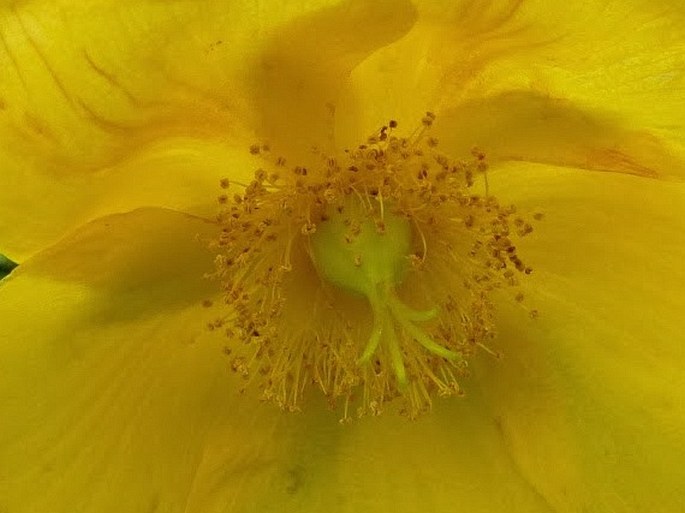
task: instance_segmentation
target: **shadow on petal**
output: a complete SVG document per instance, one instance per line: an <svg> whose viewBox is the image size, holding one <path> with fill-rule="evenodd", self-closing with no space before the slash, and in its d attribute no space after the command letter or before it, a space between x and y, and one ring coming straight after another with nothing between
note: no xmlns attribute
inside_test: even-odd
<svg viewBox="0 0 685 513"><path fill-rule="evenodd" d="M39 253L0 285L0 416L3 420L0 430L0 510L16 512L45 511L70 513L76 511L121 512L184 511L214 425L234 425L233 435L221 441L222 450L241 470L233 477L238 482L260 473L259 466L274 459L275 448L263 444L280 414L274 408L260 407L255 397L238 397L236 378L229 375L222 349L224 334L204 329L210 312L199 303L203 294L211 294L215 285L202 280L202 273L212 261L192 237L208 230L206 221L170 211L149 208L127 214L108 216L85 226L53 248Z"/></svg>
<svg viewBox="0 0 685 513"><path fill-rule="evenodd" d="M276 151L284 152L285 157L307 161L312 145L331 151L333 140L333 121L338 97L352 69L374 51L400 38L412 27L416 17L416 10L410 2L403 0L383 0L372 2L348 0L336 6L327 8L288 24L274 36L261 58L254 80L257 96L255 102L262 118L262 129L259 134L272 143Z"/></svg>
<svg viewBox="0 0 685 513"><path fill-rule="evenodd" d="M471 100L440 114L435 127L435 133L443 145L456 155L468 154L470 148L477 146L486 152L491 161L521 161L597 171L606 171L655 178L673 178L685 174L685 160L677 156L657 137L648 132L627 128L630 124L607 113L587 111L569 101L526 91L513 91L482 99Z"/></svg>

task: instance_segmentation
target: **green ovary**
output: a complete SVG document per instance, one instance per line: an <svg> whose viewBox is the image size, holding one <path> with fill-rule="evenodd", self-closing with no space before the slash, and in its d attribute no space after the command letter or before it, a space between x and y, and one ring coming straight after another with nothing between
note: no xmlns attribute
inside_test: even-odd
<svg viewBox="0 0 685 513"><path fill-rule="evenodd" d="M403 386L407 384L407 374L400 342L402 338L414 340L430 353L449 360L460 360L461 356L435 342L417 323L434 319L438 314L437 309L417 311L404 304L396 293L396 288L403 282L408 270L412 233L409 221L405 217L387 213L377 220L349 206L341 212L336 211L320 224L311 239L312 257L321 276L329 282L344 290L365 296L373 312L373 325L370 336L358 361L359 365L369 363L382 342L386 344L391 365L398 383Z"/></svg>

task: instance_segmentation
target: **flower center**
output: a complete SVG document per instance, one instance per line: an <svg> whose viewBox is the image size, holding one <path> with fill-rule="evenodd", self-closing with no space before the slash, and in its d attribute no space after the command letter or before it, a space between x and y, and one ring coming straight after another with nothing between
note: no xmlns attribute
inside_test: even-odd
<svg viewBox="0 0 685 513"><path fill-rule="evenodd" d="M427 321L435 318L438 311L434 309L422 312L411 309L398 298L395 288L402 283L408 270L411 245L411 229L409 221L404 217L392 213L375 220L361 212L363 208L353 203L345 208L334 211L311 238L312 254L319 273L330 282L345 290L363 295L367 300L373 313L373 326L367 343L359 360L359 364L367 364L375 354L382 339L386 339L395 376L401 386L406 386L407 378L403 355L399 345L396 330L403 331L432 354L451 360L461 359L459 355L439 345L414 323L418 321Z"/></svg>
<svg viewBox="0 0 685 513"><path fill-rule="evenodd" d="M492 291L518 285L518 276L532 272L518 256L515 240L533 231L531 225L510 206L502 205L492 195L475 192L479 174L485 173L484 154L475 151L470 161L455 160L437 151L438 141L427 135L434 116L427 114L422 128L409 138L394 136L395 122L391 122L363 144L336 157L321 155L321 166L288 168L283 157L272 158L266 148L256 145L249 149L263 164L249 185L222 180L222 188L238 187L231 201L226 193L218 197L222 207L217 219L222 231L212 245L217 250L215 278L220 281L227 312L211 322L211 329L225 328L231 368L245 379L246 386L256 381L264 397L289 410L301 410L311 387L320 389L333 407L342 401L344 420L353 415L378 414L390 407L413 418L431 408L434 396L462 395L459 381L468 375L468 360L479 350L497 354L489 347L494 336ZM522 302L521 292L511 295Z"/></svg>

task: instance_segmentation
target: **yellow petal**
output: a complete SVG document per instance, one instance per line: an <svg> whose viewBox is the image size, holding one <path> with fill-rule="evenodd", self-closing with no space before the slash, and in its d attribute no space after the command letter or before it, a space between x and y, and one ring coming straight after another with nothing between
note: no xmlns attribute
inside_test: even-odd
<svg viewBox="0 0 685 513"><path fill-rule="evenodd" d="M597 171L608 171L657 178L685 176L685 152L674 153L663 140L645 131L626 128L615 114L605 111L585 111L566 99L550 97L528 91L511 91L483 99L465 101L442 113L435 128L435 133L443 145L457 154L466 154L475 146L484 150L492 163L503 161L523 161Z"/></svg>
<svg viewBox="0 0 685 513"><path fill-rule="evenodd" d="M244 42L250 30L237 31L249 13L219 16L215 3L202 10L188 4L158 4L143 2L99 2L84 4L36 1L0 9L0 62L4 71L0 83L0 156L3 162L3 186L0 201L2 247L21 260L84 221L105 213L134 208L145 204L190 209L198 206L200 188L207 203L220 174L242 166L233 154L247 147L245 129L236 122L246 91L229 71L237 57L231 46L215 49L216 41L230 34Z"/></svg>
<svg viewBox="0 0 685 513"><path fill-rule="evenodd" d="M684 185L626 176L522 165L512 166L491 177L491 189L507 195L523 209L542 209L546 217L520 249L534 269L526 291L527 300L541 313L537 320L523 320L522 308L510 303L502 305L498 348L505 354L502 361L480 360L475 377L502 430L503 439L527 480L543 495L555 511L682 511L685 505L682 487L685 477L682 462L685 458L685 410L683 402L685 354L681 335L685 331L683 282L685 191Z"/></svg>
<svg viewBox="0 0 685 513"><path fill-rule="evenodd" d="M282 448L273 454L279 471L261 479L261 489L254 486L256 478L245 470L222 442L236 433L230 428L215 432L203 466L199 471L189 511L216 513L227 511L246 512L296 511L309 512L327 511L338 513L358 511L412 513L419 511L454 512L455 505L475 513L500 512L525 513L549 512L549 506L521 474L516 462L510 457L497 425L483 406L482 397L474 395L469 399L439 405L433 415L415 422L391 416L364 420L340 427L332 412L309 410L288 421L281 419L274 426L274 433L261 442L267 446ZM236 488L235 482L239 477L252 486L245 489Z"/></svg>
<svg viewBox="0 0 685 513"><path fill-rule="evenodd" d="M115 212L124 212L143 206L163 206L210 217L215 211L220 179L227 176L234 180L249 181L261 162L249 154L247 141L242 145L233 145L179 136L148 144L143 151L131 153L116 164L99 169L91 174L59 179L25 168L25 162L10 161L10 175L0 194L0 242L4 250L15 260L23 261L36 251L57 240L71 229L86 221Z"/></svg>
<svg viewBox="0 0 685 513"><path fill-rule="evenodd" d="M2 384L0 454L13 473L2 482L3 506L12 511L72 511L76 508L101 511L146 511L154 506L172 511L270 511L275 503L289 510L318 511L413 511L427 505L440 512L459 502L471 511L548 511L549 503L561 511L574 511L584 504L606 512L616 508L678 511L683 411L677 400L681 391L683 355L677 336L682 330L679 263L684 255L675 238L683 196L682 186L634 178L527 167L493 176L492 188L517 192L516 199L525 208L543 207L548 216L526 249L540 278L529 294L543 314L535 323L517 324L521 311L502 316L501 344L506 356L502 363L479 362L466 399L438 405L435 414L412 424L389 416L341 428L334 415L312 406L300 416L285 416L256 402L253 397L237 398L235 384L226 374L219 341L202 331L200 299L211 294L211 287L198 278L211 263L192 239L209 228L204 222L176 214L148 210L102 219L35 258L2 284ZM617 238L615 222L631 212L632 205L640 212ZM638 274L644 261L655 262L648 276Z"/></svg>
<svg viewBox="0 0 685 513"><path fill-rule="evenodd" d="M419 22L406 37L374 54L355 70L351 78L356 91L363 91L356 101L363 106L362 117L340 120L348 132L370 132L383 119L393 118L410 125L427 110L435 111L443 125L439 136L457 143L459 148L480 145L492 157L655 176L685 176L685 105L682 100L685 87L685 53L681 48L685 33L685 11L680 4L663 5L641 0L617 3L595 2L559 5L539 0L491 2L473 0L466 2L419 2Z"/></svg>
<svg viewBox="0 0 685 513"><path fill-rule="evenodd" d="M59 245L36 256L0 285L0 308L4 320L0 329L0 418L0 459L3 468L0 483L0 508L12 512L45 511L183 511L203 454L205 441L218 417L226 428L239 420L245 429L221 442L236 461L243 461L244 477L258 472L263 450L262 437L270 432L271 422L264 422L257 402L252 398L244 411L232 390L220 344L207 334L201 320L209 314L200 304L214 289L201 275L213 265L205 250L193 238L211 228L206 222L177 213L150 209L103 218L83 228Z"/></svg>
<svg viewBox="0 0 685 513"><path fill-rule="evenodd" d="M217 180L221 175L245 179L257 166L248 159L247 148L258 139L269 138L297 150L330 140L330 119L340 85L353 65L375 48L399 37L410 27L415 13L408 1L358 2L271 2L260 7L251 2L176 2L100 1L87 3L35 1L0 8L0 146L3 165L0 198L0 245L15 258L23 259L79 224L104 214L145 206L162 206L207 215Z"/></svg>
<svg viewBox="0 0 685 513"><path fill-rule="evenodd" d="M341 427L337 415L314 401L302 415L285 414L251 396L242 396L222 354L223 336L204 327L210 311L199 305L214 289L201 275L212 263L194 236L213 230L205 221L168 211L147 209L99 219L27 262L0 285L0 414L1 508L14 513L49 511L147 512L153 510L206 513L229 511L381 511L414 512L427 506L441 512L458 503L472 511L546 511L544 503L522 477L498 437L498 430L477 393L466 401L440 405L435 415L414 423L393 416Z"/></svg>
<svg viewBox="0 0 685 513"><path fill-rule="evenodd" d="M416 17L415 7L407 0L378 0L373 2L347 0L298 19L282 28L269 40L261 58L260 67L255 74L256 88L256 106L263 121L264 130L262 135L274 142L275 148L287 151L289 159L307 159L314 144L327 151L336 150L333 121L338 111L338 98L347 83L350 72L372 52L400 38L412 27ZM354 100L345 103L346 115L353 115L355 107Z"/></svg>

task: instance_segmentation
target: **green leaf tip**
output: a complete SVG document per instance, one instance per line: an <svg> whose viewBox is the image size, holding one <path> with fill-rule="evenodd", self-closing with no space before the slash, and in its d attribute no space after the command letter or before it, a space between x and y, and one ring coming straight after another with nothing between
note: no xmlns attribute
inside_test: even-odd
<svg viewBox="0 0 685 513"><path fill-rule="evenodd" d="M11 273L13 269L19 265L4 255L0 253L0 280L1 280Z"/></svg>

